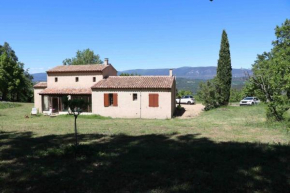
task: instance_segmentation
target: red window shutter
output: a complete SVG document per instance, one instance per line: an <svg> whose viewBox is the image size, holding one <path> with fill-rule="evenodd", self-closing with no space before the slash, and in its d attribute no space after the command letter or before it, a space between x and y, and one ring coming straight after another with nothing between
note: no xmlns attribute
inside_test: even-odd
<svg viewBox="0 0 290 193"><path fill-rule="evenodd" d="M159 107L159 94L155 94L155 98L154 96L155 102L155 107Z"/></svg>
<svg viewBox="0 0 290 193"><path fill-rule="evenodd" d="M149 107L154 107L154 95L153 94L149 94Z"/></svg>
<svg viewBox="0 0 290 193"><path fill-rule="evenodd" d="M149 94L149 107L159 107L159 95L157 94Z"/></svg>
<svg viewBox="0 0 290 193"><path fill-rule="evenodd" d="M113 95L113 106L118 106L118 95L119 94L115 93Z"/></svg>
<svg viewBox="0 0 290 193"><path fill-rule="evenodd" d="M109 105L109 94L104 94L104 107L108 107Z"/></svg>

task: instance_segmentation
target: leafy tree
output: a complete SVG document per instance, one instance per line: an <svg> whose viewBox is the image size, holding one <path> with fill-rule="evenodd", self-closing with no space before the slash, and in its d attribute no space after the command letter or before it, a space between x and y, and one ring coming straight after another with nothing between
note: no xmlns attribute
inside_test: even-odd
<svg viewBox="0 0 290 193"><path fill-rule="evenodd" d="M9 91L13 90L12 89L11 84L13 84L13 78L14 70L16 63L17 62L13 61L10 57L9 58L6 52L5 52L1 54L0 59L0 90L2 94L2 100L7 100L8 98Z"/></svg>
<svg viewBox="0 0 290 193"><path fill-rule="evenodd" d="M4 54L5 53L6 53L8 57L12 59L14 62L18 62L18 58L15 53L15 52L10 46L7 42L6 43L5 41L3 46L0 45L0 55Z"/></svg>
<svg viewBox="0 0 290 193"><path fill-rule="evenodd" d="M264 96L264 99L267 103L267 119L272 120L280 121L284 119L284 114L290 107L290 20L287 19L282 25L275 28L276 40L272 42L273 48L270 52L266 53L266 52L261 55L258 55L257 59L253 65L253 75L248 82L249 86L255 89Z"/></svg>
<svg viewBox="0 0 290 193"><path fill-rule="evenodd" d="M245 95L242 89L235 89L233 88L231 89L230 102L238 102L244 98L245 96Z"/></svg>
<svg viewBox="0 0 290 193"><path fill-rule="evenodd" d="M93 51L89 49L87 49L80 51L79 49L76 53L76 56L72 58L68 58L64 60L63 61L63 65L77 65L94 64L102 64L103 62L98 54L94 54L94 51Z"/></svg>
<svg viewBox="0 0 290 193"><path fill-rule="evenodd" d="M198 98L202 100L204 105L205 105L205 110L209 110L223 105L227 105L229 103L230 97L232 77L232 72L230 52L229 43L227 35L227 33L223 30L220 50L217 71L217 76L212 80L208 81L205 83L201 83L199 86L198 94Z"/></svg>
<svg viewBox="0 0 290 193"><path fill-rule="evenodd" d="M219 101L219 97L217 92L217 79L215 78L211 80L209 80L206 82L205 83L203 82L200 83L198 93L197 91L198 98L202 100L203 101L202 104L206 106L205 107L204 110L208 111L208 110L219 107L220 106Z"/></svg>
<svg viewBox="0 0 290 193"><path fill-rule="evenodd" d="M65 107L65 108L69 108L69 114L74 116L74 121L75 139L75 146L78 146L77 127L77 119L79 115L83 112L83 109L87 108L88 104L85 100L81 99L71 99L69 100L67 96L66 96L62 98L63 103Z"/></svg>
<svg viewBox="0 0 290 193"><path fill-rule="evenodd" d="M232 78L232 68L231 63L230 48L228 39L227 34L225 30L223 30L220 49L219 56L217 71L217 91L220 105L227 105L229 101L230 97L230 93Z"/></svg>
<svg viewBox="0 0 290 193"><path fill-rule="evenodd" d="M2 99L4 100L23 101L31 101L33 95L32 88L32 77L28 72L28 70L24 70L24 64L20 62L18 62L18 59L14 51L10 46L9 44L5 42L3 46L0 46L0 91L2 94Z"/></svg>
<svg viewBox="0 0 290 193"><path fill-rule="evenodd" d="M33 81L33 77L30 73L29 75L28 69L26 70L24 70L21 76L21 79L19 87L17 91L17 93L16 100L22 102L32 102L33 98L33 84L32 79ZM19 63L19 65L23 66L24 65L23 63Z"/></svg>
<svg viewBox="0 0 290 193"><path fill-rule="evenodd" d="M267 118L271 119L273 118L278 121L283 120L283 115L290 107L289 100L290 102L290 20L287 19L281 26L277 26L275 30L276 40L272 42L273 46L272 53L272 57L270 60L272 64L269 70L271 75L272 75L269 81L270 87L273 91L272 100L268 104Z"/></svg>
<svg viewBox="0 0 290 193"><path fill-rule="evenodd" d="M270 86L269 82L272 75L271 74L269 70L269 69L271 65L271 60L272 56L271 53L264 52L263 54L257 56L257 60L255 62L252 66L253 76L248 75L249 78L246 82L243 90L246 96L254 96L258 97L261 101L266 102L272 101L273 90Z"/></svg>

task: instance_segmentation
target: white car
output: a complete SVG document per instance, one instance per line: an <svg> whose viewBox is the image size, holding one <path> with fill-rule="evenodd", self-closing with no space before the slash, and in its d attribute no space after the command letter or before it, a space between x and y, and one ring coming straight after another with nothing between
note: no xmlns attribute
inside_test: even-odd
<svg viewBox="0 0 290 193"><path fill-rule="evenodd" d="M195 100L194 100L193 96L188 95L186 96L182 96L179 100L179 98L176 99L176 103L179 104L179 103L186 104L195 104Z"/></svg>
<svg viewBox="0 0 290 193"><path fill-rule="evenodd" d="M258 98L254 97L248 97L244 98L244 99L240 101L240 106L245 105L251 105L249 106L254 105L260 103L260 100Z"/></svg>

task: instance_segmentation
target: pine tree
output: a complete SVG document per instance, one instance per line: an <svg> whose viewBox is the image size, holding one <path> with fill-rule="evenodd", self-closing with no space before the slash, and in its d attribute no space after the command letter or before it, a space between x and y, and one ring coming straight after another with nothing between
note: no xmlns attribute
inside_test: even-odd
<svg viewBox="0 0 290 193"><path fill-rule="evenodd" d="M230 52L230 48L228 39L227 34L225 30L223 30L221 44L219 55L218 65L217 70L217 75L218 89L217 91L219 103L221 105L226 105L229 103L231 86L232 76L232 70Z"/></svg>

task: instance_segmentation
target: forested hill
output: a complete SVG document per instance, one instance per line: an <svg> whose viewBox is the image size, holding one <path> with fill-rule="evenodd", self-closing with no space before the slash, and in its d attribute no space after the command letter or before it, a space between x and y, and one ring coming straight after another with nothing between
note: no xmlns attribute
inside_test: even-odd
<svg viewBox="0 0 290 193"><path fill-rule="evenodd" d="M204 79L202 80L212 79L216 74L216 67L179 67L181 68L177 68L173 69L173 75L179 78L196 79ZM169 69L134 69L132 70L127 70L118 72L119 74L124 73L146 75L168 75L169 73ZM233 78L238 78L243 77L245 76L245 72L252 73L251 70L247 69L233 69L232 74L233 72ZM46 73L35 73L37 74L33 74L34 80L36 82L42 81L46 81Z"/></svg>

